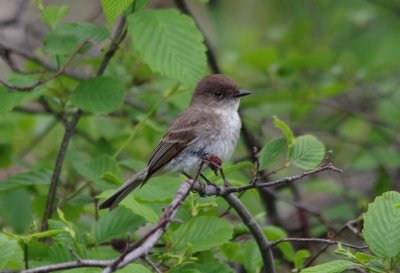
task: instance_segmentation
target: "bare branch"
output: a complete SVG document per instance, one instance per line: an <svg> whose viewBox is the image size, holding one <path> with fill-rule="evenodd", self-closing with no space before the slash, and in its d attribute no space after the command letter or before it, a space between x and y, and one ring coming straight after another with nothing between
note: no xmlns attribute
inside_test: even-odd
<svg viewBox="0 0 400 273"><path fill-rule="evenodd" d="M330 163L319 167L313 170L304 172L298 175L286 177L275 181L269 182L257 182L249 184L244 186L236 187L215 187L214 185L210 185L204 186L200 182L196 181L196 182L193 186L193 190L194 190L203 196L218 195L224 196L235 192L242 192L250 189L257 188L262 188L279 186L287 184L295 181L300 180L305 177L313 175L324 171L329 170L340 173L344 172L343 171L334 166L332 163Z"/></svg>
<svg viewBox="0 0 400 273"><path fill-rule="evenodd" d="M77 110L72 119L66 126L65 131L61 144L56 160L50 184L45 211L42 222L41 231L46 231L48 228L48 221L52 214L54 210L54 204L56 193L57 186L61 172L65 156L70 140L72 137L75 130L76 126L79 121L82 111L83 110Z"/></svg>
<svg viewBox="0 0 400 273"><path fill-rule="evenodd" d="M104 268L108 265L109 265L111 261L109 260L90 260L82 259L79 261L74 261L55 264L42 266L33 268L26 270L21 271L21 273L37 273L57 271L68 269L86 267L93 267Z"/></svg>
<svg viewBox="0 0 400 273"><path fill-rule="evenodd" d="M158 273L162 273L162 272L154 262L146 255L141 258L154 270L154 272Z"/></svg>
<svg viewBox="0 0 400 273"><path fill-rule="evenodd" d="M264 266L264 272L272 273L276 272L274 264L274 259L270 244L270 243L266 238L261 228L254 219L251 215L247 209L241 202L234 194L227 194L222 197L228 202L231 207L233 207L240 217L244 224L248 227L254 238L260 250Z"/></svg>
<svg viewBox="0 0 400 273"><path fill-rule="evenodd" d="M176 193L175 196L169 206L161 216L156 226L149 232L138 242L136 242L134 246L124 253L103 270L103 273L109 273L114 271L118 268L121 268L127 265L133 261L147 254L154 246L165 232L170 222L174 217L180 207L187 196L195 180L186 180L180 187Z"/></svg>
<svg viewBox="0 0 400 273"><path fill-rule="evenodd" d="M127 33L127 31L125 27L126 23L126 19L125 17L121 17L121 19L120 19L111 45L107 52L106 52L102 62L101 63L99 68L98 69L97 76L99 76L103 74L110 61L118 49L120 44L123 40L125 37Z"/></svg>
<svg viewBox="0 0 400 273"><path fill-rule="evenodd" d="M39 58L30 52L15 45L10 45L3 41L0 41L0 51L12 53L16 54L35 63L36 63L45 68L51 71L57 72L57 67L52 64L45 61ZM84 77L80 74L75 72L69 71L67 68L64 72L64 75L71 77L78 80L83 80L87 77ZM15 70L15 68L11 67L11 69Z"/></svg>
<svg viewBox="0 0 400 273"><path fill-rule="evenodd" d="M82 260L78 255L73 249L72 247L68 246L68 249L70 253L75 259L79 264L80 262L81 264Z"/></svg>
<svg viewBox="0 0 400 273"><path fill-rule="evenodd" d="M65 131L57 157L53 173L50 184L45 211L42 222L41 231L44 231L48 229L48 221L52 214L54 210L54 201L55 199L57 186L61 172L66 152L71 138L72 138L73 134L83 112L81 109L78 109L72 117L71 121L66 125ZM101 64L96 75L99 76L103 74L110 60L114 55L117 49L118 49L118 45L122 42L125 35L123 30L126 22L125 19L121 18L120 23L114 35L114 42L107 51Z"/></svg>
<svg viewBox="0 0 400 273"><path fill-rule="evenodd" d="M175 216L183 202L189 193L194 181L189 179L184 182L177 191L172 201L165 211L160 217L158 222L153 229L152 229L131 247L117 258L113 260L88 260L80 258L72 249L70 249L71 255L77 260L75 261L43 266L38 267L23 271L20 273L35 273L56 271L74 268L89 267L94 267L105 268L103 272L112 272L127 265L133 261L142 257L146 257L148 253L154 246L165 232L169 224Z"/></svg>
<svg viewBox="0 0 400 273"><path fill-rule="evenodd" d="M349 221L336 232L332 235L329 236L329 240L330 238L331 240L338 236L340 234L347 228L351 231L354 232L354 231L350 226L352 227L354 223L355 224L356 224L360 222L360 218L352 220ZM308 260L305 266L309 266L323 253L328 249L329 245L326 245L322 248L314 255ZM359 233L359 229L358 232L354 233L354 234L358 235Z"/></svg>
<svg viewBox="0 0 400 273"><path fill-rule="evenodd" d="M47 78L41 79L39 80L35 83L29 86L20 86L12 85L7 83L1 79L0 78L0 83L5 86L9 89L11 90L26 91L30 91L37 87L54 79L64 73L67 67L71 62L73 59L79 52L89 41L90 40L85 40L80 44L68 58L62 67L56 72Z"/></svg>
<svg viewBox="0 0 400 273"><path fill-rule="evenodd" d="M340 244L343 246L355 249L362 251L368 249L368 246L360 246L352 244L337 241L333 240L317 238L283 238L274 242L270 243L269 247L274 247L281 243L286 242L294 242L299 243L301 242L316 243L328 245L336 245Z"/></svg>

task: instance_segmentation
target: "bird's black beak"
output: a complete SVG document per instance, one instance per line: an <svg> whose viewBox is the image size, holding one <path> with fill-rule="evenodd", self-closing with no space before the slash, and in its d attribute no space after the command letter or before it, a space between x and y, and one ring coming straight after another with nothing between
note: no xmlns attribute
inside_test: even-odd
<svg viewBox="0 0 400 273"><path fill-rule="evenodd" d="M252 92L245 90L240 90L239 93L234 94L234 97L241 97L246 96L252 94Z"/></svg>

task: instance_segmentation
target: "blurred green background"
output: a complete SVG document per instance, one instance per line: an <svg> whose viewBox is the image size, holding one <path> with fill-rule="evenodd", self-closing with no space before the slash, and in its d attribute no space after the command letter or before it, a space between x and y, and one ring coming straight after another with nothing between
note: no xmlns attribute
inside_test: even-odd
<svg viewBox="0 0 400 273"><path fill-rule="evenodd" d="M212 48L222 72L236 80L241 88L254 91L253 95L242 100L241 113L246 130L230 164L253 159L252 146L261 147L274 137L282 135L274 125L271 117L275 115L290 125L296 135L314 134L333 152L331 161L344 171L343 175L325 173L289 187L244 195L243 200L252 212L267 223L283 227L290 236L323 236L330 228L315 217L307 216L309 226L305 227L297 208L290 204L294 201L316 210L336 228L359 216L374 197L388 190L400 190L400 91L400 0L247 0L216 0L204 1L188 0L187 4ZM106 75L117 76L122 80L127 90L125 105L112 114L103 116L84 115L68 150L58 195L70 219L78 219L91 210L82 206L91 202L90 195L95 196L103 190L115 188L115 184L99 180L75 196L76 189L84 183L83 177L90 177L89 164L103 164L102 156L107 155L118 161L115 171L125 177L144 165L153 148L173 120L187 106L192 91L150 71L149 67L140 63L136 54L131 51L131 39L127 39L109 66ZM49 178L64 130L62 124L39 103L41 94L54 109L65 108L69 114L74 108L66 101L78 81L65 77L60 79L28 96L11 112L0 108L0 181L12 183L7 178L19 173L34 170L39 177ZM0 0L0 40L53 62L42 51L42 42L48 30L40 20L38 11L30 1ZM21 233L34 229L42 217L47 191L46 185L34 187L19 187L2 191L0 182L0 226L11 227L14 232ZM62 22L83 21L107 26L98 1L55 1L43 1L44 5L70 5L70 13ZM78 60L72 70L89 77L100 61L101 48L95 47ZM16 84L29 83L30 75L17 75L4 60L0 65L0 76ZM249 181L251 167L234 173L229 177L232 181L243 184ZM268 177L270 180L298 173L298 169L290 167ZM175 7L174 1L150 1L149 8ZM12 58L17 66L35 70L37 66L18 57ZM146 195L146 187L153 187L157 192L157 178L136 194ZM170 176L168 183L176 188L183 178ZM3 23L19 9L21 14L16 22ZM282 159L266 171L273 171L282 167ZM218 200L222 212L226 205ZM161 209L162 204L152 205Z"/></svg>

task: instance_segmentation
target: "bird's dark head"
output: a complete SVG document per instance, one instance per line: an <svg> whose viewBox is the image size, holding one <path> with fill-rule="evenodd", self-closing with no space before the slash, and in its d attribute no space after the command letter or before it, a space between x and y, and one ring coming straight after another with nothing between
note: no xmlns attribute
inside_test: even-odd
<svg viewBox="0 0 400 273"><path fill-rule="evenodd" d="M209 107L213 107L217 109L224 109L232 111L237 111L239 105L240 97L245 96L251 94L251 92L239 89L238 85L232 80L226 76L219 74L213 74L203 78L197 85L192 98L190 105L203 107L205 106Z"/></svg>

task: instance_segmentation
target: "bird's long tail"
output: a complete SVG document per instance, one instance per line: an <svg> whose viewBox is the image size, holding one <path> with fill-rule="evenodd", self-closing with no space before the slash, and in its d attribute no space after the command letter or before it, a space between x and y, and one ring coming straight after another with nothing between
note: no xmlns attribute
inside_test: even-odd
<svg viewBox="0 0 400 273"><path fill-rule="evenodd" d="M126 196L136 188L146 181L148 179L147 176L148 172L147 167L132 175L122 186L121 186L109 197L105 200L99 205L99 208L102 209L110 208L110 210L115 208Z"/></svg>

